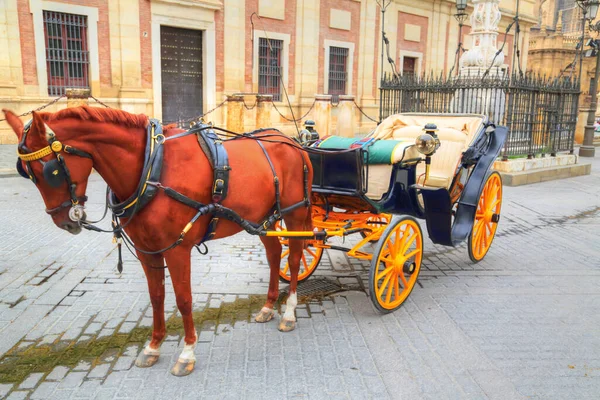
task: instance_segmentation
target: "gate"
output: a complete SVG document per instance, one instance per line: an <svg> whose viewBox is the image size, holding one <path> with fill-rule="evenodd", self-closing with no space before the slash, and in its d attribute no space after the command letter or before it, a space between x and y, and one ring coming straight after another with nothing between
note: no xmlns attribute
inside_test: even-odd
<svg viewBox="0 0 600 400"><path fill-rule="evenodd" d="M453 77L427 75L423 76L406 75L402 76L386 74L380 85L380 121L390 115L403 112L448 113L471 113L484 114L494 123L507 126L509 130L508 137L501 154L504 160L511 156L527 156L531 158L539 154L549 154L554 155L559 152L573 152L575 131L577 120L580 88L578 79L566 76L549 78L531 74L523 75L484 77L461 76Z"/></svg>
<svg viewBox="0 0 600 400"><path fill-rule="evenodd" d="M177 122L181 123L185 120L203 114L202 57L202 31L170 27L161 25L161 69L162 91L162 118L165 123Z"/></svg>

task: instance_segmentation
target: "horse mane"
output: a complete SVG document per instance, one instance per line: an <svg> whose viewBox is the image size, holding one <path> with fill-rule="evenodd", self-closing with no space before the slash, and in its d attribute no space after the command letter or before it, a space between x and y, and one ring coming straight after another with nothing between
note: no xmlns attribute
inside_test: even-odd
<svg viewBox="0 0 600 400"><path fill-rule="evenodd" d="M116 109L83 106L78 107L67 108L54 113L40 113L45 122L51 122L71 118L78 119L83 121L111 123L133 128L146 128L148 121L148 117L143 114L133 114L122 110Z"/></svg>

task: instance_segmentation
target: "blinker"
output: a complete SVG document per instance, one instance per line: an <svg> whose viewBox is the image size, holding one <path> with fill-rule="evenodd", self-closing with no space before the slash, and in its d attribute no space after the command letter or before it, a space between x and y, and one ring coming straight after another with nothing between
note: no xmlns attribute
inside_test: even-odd
<svg viewBox="0 0 600 400"><path fill-rule="evenodd" d="M29 179L30 179L30 177L24 168L21 160L17 160L16 166L17 172L20 173L18 174L24 178Z"/></svg>
<svg viewBox="0 0 600 400"><path fill-rule="evenodd" d="M60 164L58 160L54 159L47 162L45 164L42 171L44 179L50 187L56 188L60 187L65 181L66 177L63 169Z"/></svg>

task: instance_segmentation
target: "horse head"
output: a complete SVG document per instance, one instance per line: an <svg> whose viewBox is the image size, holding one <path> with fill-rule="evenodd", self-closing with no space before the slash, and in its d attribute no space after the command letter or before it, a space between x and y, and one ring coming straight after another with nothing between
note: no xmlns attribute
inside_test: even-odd
<svg viewBox="0 0 600 400"><path fill-rule="evenodd" d="M57 121L49 126L46 121L48 113L38 113L34 112L32 120L25 125L14 113L8 110L3 110L7 121L17 136L19 144L18 149L17 169L23 177L29 179L35 184L43 199L48 213L56 225L72 234L78 234L81 230L81 221L85 220L84 202L88 199L85 195L89 176L93 166L93 161L90 153L81 150L73 145L73 129Z"/></svg>

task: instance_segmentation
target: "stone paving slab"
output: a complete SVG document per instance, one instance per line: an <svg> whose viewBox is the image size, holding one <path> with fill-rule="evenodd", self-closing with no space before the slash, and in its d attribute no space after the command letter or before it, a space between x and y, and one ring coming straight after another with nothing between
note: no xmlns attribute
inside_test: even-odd
<svg viewBox="0 0 600 400"><path fill-rule="evenodd" d="M23 178L4 178L0 195L0 398L145 398L294 398L317 399L343 398L414 399L597 399L600 389L600 249L596 240L600 219L600 162L595 160L591 175L506 189L499 232L487 257L477 265L469 262L465 245L450 249L425 240L425 254L419 283L401 310L383 316L375 312L362 288L368 286L369 263L348 258L343 254L327 250L313 279L332 279L352 290L299 305L297 330L284 334L277 331L277 322L255 324L250 315L259 308L268 286L268 268L258 239L245 233L210 244L208 256L193 255L192 287L199 339L196 370L186 378L175 378L168 373L182 346L172 285L167 278L166 316L172 323L158 363L150 369L138 369L131 364L147 339L152 315L143 271L135 259L126 253L123 274L116 273L116 254L109 236L87 232L73 237L53 226L34 187ZM102 214L104 185L96 174L90 179L88 208L91 217ZM2 365L29 365L32 356L39 367L20 367L21 376L3 374ZM358 238L349 237L344 245L356 243Z"/></svg>

